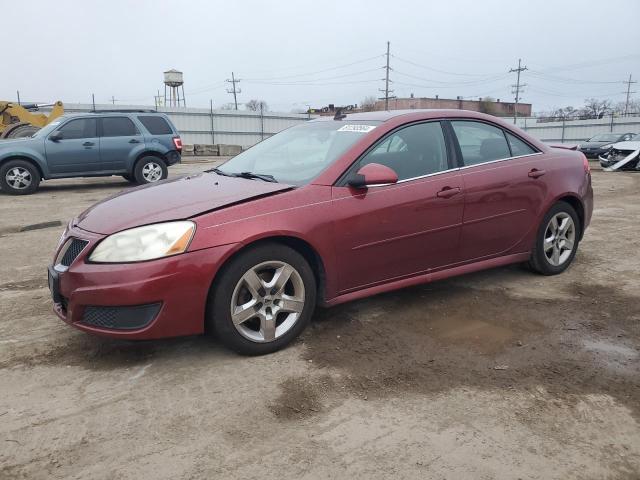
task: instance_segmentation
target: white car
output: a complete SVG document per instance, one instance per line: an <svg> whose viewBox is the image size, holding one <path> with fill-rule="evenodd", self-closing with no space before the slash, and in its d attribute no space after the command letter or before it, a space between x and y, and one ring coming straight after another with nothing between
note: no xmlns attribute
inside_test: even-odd
<svg viewBox="0 0 640 480"><path fill-rule="evenodd" d="M640 136L636 135L634 140L619 142L605 147L610 147L607 153L599 156L600 163L604 171L615 171L619 170L632 171L640 171Z"/></svg>

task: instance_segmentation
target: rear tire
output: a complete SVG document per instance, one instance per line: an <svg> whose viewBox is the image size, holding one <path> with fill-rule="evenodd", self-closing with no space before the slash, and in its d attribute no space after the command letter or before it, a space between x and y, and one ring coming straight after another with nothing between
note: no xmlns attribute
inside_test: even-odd
<svg viewBox="0 0 640 480"><path fill-rule="evenodd" d="M308 324L314 312L316 301L316 283L313 271L303 256L289 247L275 243L267 243L244 252L229 262L220 272L210 291L206 319L207 331L215 333L221 342L230 349L244 355L260 355L274 352L286 346L300 334Z"/></svg>
<svg viewBox="0 0 640 480"><path fill-rule="evenodd" d="M572 206L564 201L559 201L546 214L539 227L528 265L534 271L543 275L555 275L561 273L569 267L575 257L579 244L581 225L577 214Z"/></svg>
<svg viewBox="0 0 640 480"><path fill-rule="evenodd" d="M34 193L38 188L41 178L39 171L32 163L24 160L9 160L0 166L0 189L6 193L13 195L26 195Z"/></svg>
<svg viewBox="0 0 640 480"><path fill-rule="evenodd" d="M154 156L145 156L136 162L134 170L134 176L135 182L141 185L145 184L154 183L167 178L168 174L168 170L164 161Z"/></svg>
<svg viewBox="0 0 640 480"><path fill-rule="evenodd" d="M35 126L28 124L23 124L13 127L9 126L4 134L3 138L8 139L22 138L31 136L39 130L39 128Z"/></svg>

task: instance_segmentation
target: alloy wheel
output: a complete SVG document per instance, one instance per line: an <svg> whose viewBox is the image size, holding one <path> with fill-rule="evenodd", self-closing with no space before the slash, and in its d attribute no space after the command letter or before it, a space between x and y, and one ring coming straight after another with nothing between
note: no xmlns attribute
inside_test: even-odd
<svg viewBox="0 0 640 480"><path fill-rule="evenodd" d="M230 308L232 322L238 332L244 337L254 342L263 343L271 342L283 336L296 324L302 313L305 303L305 287L300 273L293 267L287 263L280 261L267 261L259 264L251 268L241 277L233 291Z"/></svg>
<svg viewBox="0 0 640 480"><path fill-rule="evenodd" d="M543 246L546 259L552 265L557 267L565 263L570 257L575 247L576 233L575 223L570 215L565 212L559 212L551 218L546 228L543 242Z"/></svg>
<svg viewBox="0 0 640 480"><path fill-rule="evenodd" d="M27 188L31 185L32 181L32 177L30 172L26 168L20 167L14 167L7 171L5 177L6 183L13 188L18 190L22 190Z"/></svg>
<svg viewBox="0 0 640 480"><path fill-rule="evenodd" d="M153 162L147 162L144 166L142 170L142 175L145 180L150 183L156 182L161 179L162 173L162 168L157 163Z"/></svg>

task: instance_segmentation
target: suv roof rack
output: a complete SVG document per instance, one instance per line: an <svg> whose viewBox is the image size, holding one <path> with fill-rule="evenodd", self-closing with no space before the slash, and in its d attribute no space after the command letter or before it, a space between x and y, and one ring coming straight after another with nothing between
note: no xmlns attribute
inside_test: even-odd
<svg viewBox="0 0 640 480"><path fill-rule="evenodd" d="M151 109L108 109L106 110L92 110L88 112L90 113L158 113L157 110Z"/></svg>

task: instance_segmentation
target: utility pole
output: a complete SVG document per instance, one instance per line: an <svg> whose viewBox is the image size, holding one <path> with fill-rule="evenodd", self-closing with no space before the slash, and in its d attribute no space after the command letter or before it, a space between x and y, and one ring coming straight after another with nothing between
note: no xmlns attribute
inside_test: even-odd
<svg viewBox="0 0 640 480"><path fill-rule="evenodd" d="M115 105L116 98L115 100L115 98L112 94L111 101L112 99L112 104Z"/></svg>
<svg viewBox="0 0 640 480"><path fill-rule="evenodd" d="M520 84L520 76L521 72L527 70L527 66L521 66L521 59L519 59L517 68L509 70L510 73L515 72L517 73L517 83L511 86L515 89L511 92L515 94L514 117L514 123L516 125L518 104L520 99L520 94L522 86L523 88L527 84Z"/></svg>
<svg viewBox="0 0 640 480"><path fill-rule="evenodd" d="M624 111L624 116L626 117L628 113L628 107L630 99L630 94L635 93L637 93L635 91L631 91L631 85L637 83L637 81L632 81L632 76L630 73L629 78L629 79L630 80L622 82L627 84L626 97L626 99Z"/></svg>
<svg viewBox="0 0 640 480"><path fill-rule="evenodd" d="M390 59L390 43L391 42L387 41L386 61L385 72L386 72L384 80L385 82L385 89L379 89L379 91L384 93L384 97L380 97L379 99L385 99L385 110L389 110L389 99L394 97L390 97L389 93L393 93L393 90L389 90L389 84L391 81L389 78L389 74L391 69L389 65Z"/></svg>
<svg viewBox="0 0 640 480"><path fill-rule="evenodd" d="M241 89L240 88L236 88L236 83L238 83L242 80L238 79L235 79L234 72L232 72L232 78L231 80L227 79L225 81L232 84L232 88L231 90L227 89L227 93L232 93L234 98L235 110L238 110L237 95L237 94L241 93Z"/></svg>

